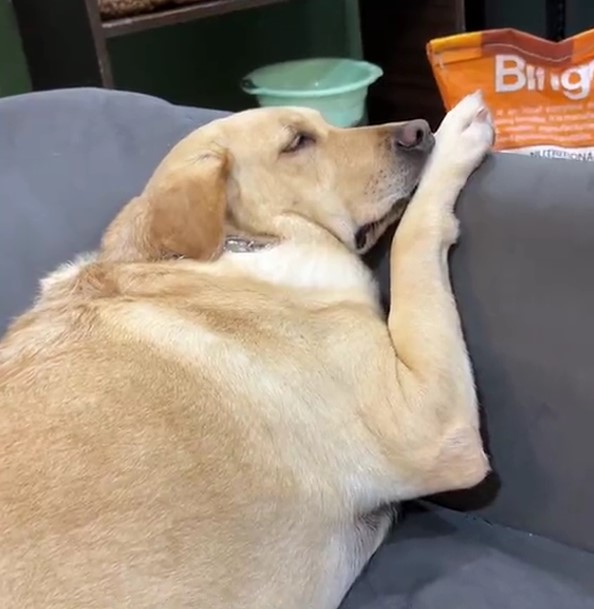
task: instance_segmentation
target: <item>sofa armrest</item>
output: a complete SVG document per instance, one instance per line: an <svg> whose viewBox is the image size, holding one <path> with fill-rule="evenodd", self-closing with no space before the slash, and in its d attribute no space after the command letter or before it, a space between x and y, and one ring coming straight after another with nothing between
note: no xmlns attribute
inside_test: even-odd
<svg viewBox="0 0 594 609"><path fill-rule="evenodd" d="M452 254L452 278L470 354L473 361L484 418L485 438L495 473L475 490L441 496L438 501L459 509L474 510L482 517L594 551L594 445L592 438L594 424L594 167L588 163L538 159L502 153L488 159L470 180L459 201L458 210L462 229L460 242ZM388 280L387 242L383 242L372 263L380 280L383 296L387 300Z"/></svg>

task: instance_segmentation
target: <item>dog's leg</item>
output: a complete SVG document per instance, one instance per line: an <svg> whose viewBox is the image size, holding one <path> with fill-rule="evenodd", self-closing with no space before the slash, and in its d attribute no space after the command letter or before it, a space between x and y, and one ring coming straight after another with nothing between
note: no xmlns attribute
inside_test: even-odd
<svg viewBox="0 0 594 609"><path fill-rule="evenodd" d="M383 541L391 528L395 524L398 519L398 504L389 504L381 506L375 510L366 514L357 517L355 526L356 536L356 547L353 553L357 561L357 574L362 569L376 551Z"/></svg>
<svg viewBox="0 0 594 609"><path fill-rule="evenodd" d="M397 406L400 440L395 459L408 462L406 494L413 496L474 485L486 475L488 467L479 432L478 411L472 372L448 275L447 253L457 237L458 225L453 213L456 200L469 175L479 164L492 144L493 132L490 116L479 93L463 99L446 117L436 135L436 145L419 186L398 228L391 250L391 307L388 326L397 361L399 394L404 396L404 405Z"/></svg>
<svg viewBox="0 0 594 609"><path fill-rule="evenodd" d="M398 517L397 505L382 505L376 509L363 515L355 515L353 520L348 522L347 528L339 537L340 543L334 547L331 559L325 558L323 568L325 573L334 573L332 580L335 586L328 586L328 581L324 585L325 589L331 590L326 607L337 607L355 580L360 574L383 541Z"/></svg>

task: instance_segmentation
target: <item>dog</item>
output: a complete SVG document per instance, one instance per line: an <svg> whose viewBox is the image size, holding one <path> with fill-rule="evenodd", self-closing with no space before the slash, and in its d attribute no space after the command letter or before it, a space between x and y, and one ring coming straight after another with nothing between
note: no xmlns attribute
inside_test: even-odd
<svg viewBox="0 0 594 609"><path fill-rule="evenodd" d="M0 606L4 609L335 609L392 525L394 502L477 484L490 470L481 439L473 376L448 275L447 252L459 234L453 206L464 183L491 148L494 127L479 93L463 99L446 117L434 137L424 120L352 129L331 128L315 110L287 108L249 110L205 125L176 145L157 168L143 192L126 205L105 232L99 250L62 267L43 280L35 305L12 324L0 345ZM391 301L387 321L379 305L375 282L360 257L400 215L400 222L391 247Z"/></svg>

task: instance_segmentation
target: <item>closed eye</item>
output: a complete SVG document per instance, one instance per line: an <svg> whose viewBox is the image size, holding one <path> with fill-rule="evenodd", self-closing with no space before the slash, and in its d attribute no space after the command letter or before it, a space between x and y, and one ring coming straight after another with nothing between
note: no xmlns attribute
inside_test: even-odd
<svg viewBox="0 0 594 609"><path fill-rule="evenodd" d="M282 153L292 153L303 149L315 143L315 138L309 134L303 133L297 133L289 143L282 149Z"/></svg>

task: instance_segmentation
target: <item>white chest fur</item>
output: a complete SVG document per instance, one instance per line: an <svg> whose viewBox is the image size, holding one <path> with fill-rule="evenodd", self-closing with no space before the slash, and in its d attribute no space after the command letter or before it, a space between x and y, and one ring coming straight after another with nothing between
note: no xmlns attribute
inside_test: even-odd
<svg viewBox="0 0 594 609"><path fill-rule="evenodd" d="M312 291L334 292L338 300L346 298L371 304L377 302L377 287L370 270L355 255L331 248L290 243L284 243L277 246L253 252L226 252L222 258L221 262L258 279L278 285Z"/></svg>

